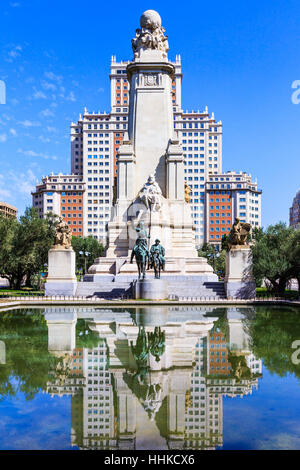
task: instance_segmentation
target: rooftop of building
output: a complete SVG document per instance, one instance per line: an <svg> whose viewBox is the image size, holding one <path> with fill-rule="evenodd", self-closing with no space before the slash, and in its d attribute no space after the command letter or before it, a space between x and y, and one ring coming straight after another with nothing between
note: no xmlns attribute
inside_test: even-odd
<svg viewBox="0 0 300 470"><path fill-rule="evenodd" d="M4 206L8 208L17 212L17 208L10 204L6 202L2 201L0 201L0 207L3 207Z"/></svg>

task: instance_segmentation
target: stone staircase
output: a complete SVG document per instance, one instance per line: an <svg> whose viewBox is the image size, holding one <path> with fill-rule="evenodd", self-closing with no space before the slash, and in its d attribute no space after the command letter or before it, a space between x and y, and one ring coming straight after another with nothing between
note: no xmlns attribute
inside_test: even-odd
<svg viewBox="0 0 300 470"><path fill-rule="evenodd" d="M80 296L88 298L97 297L109 300L110 299L116 299L131 298L132 294L132 283L125 281L114 281L116 282L108 281L102 282L82 282L78 283L76 292L76 296Z"/></svg>
<svg viewBox="0 0 300 470"><path fill-rule="evenodd" d="M178 300L191 298L202 299L214 299L219 300L226 299L224 283L220 282L201 282L201 283L185 281L181 278L180 282L175 282L174 279L170 280L168 291L170 299ZM89 298L96 297L109 300L110 299L121 299L132 298L132 283L129 279L125 280L114 278L114 280L104 280L100 282L80 282L77 287L76 296Z"/></svg>
<svg viewBox="0 0 300 470"><path fill-rule="evenodd" d="M179 285L171 285L169 289L170 294L170 298L176 300L182 300L190 298L197 299L197 300L204 299L212 299L219 300L226 299L226 295L224 286L224 282L205 282L201 285L194 284L188 283L182 283Z"/></svg>

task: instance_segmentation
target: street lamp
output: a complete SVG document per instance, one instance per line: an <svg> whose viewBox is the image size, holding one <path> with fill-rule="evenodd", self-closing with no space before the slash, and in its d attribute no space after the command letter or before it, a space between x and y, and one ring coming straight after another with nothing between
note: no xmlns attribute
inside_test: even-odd
<svg viewBox="0 0 300 470"><path fill-rule="evenodd" d="M79 251L79 255L83 256L84 258L84 275L86 272L86 260L87 258L90 254L90 252L87 252Z"/></svg>

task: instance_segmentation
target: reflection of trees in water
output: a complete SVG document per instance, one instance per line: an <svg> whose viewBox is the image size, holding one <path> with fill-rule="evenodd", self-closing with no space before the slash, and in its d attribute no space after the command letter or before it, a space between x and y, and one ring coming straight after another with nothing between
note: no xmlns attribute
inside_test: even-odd
<svg viewBox="0 0 300 470"><path fill-rule="evenodd" d="M294 340L300 339L300 331L299 308L294 308L281 306L279 307L265 307L257 307L256 314L252 320L244 320L244 325L250 337L250 346L253 353L257 358L262 359L265 367L271 372L277 374L282 377L289 373L293 373L300 379L300 365L292 364L291 356L294 351L291 346Z"/></svg>
<svg viewBox="0 0 300 470"><path fill-rule="evenodd" d="M48 351L48 330L46 322L40 310L35 310L29 313L27 309L22 309L3 313L0 315L0 339L5 342L6 348L6 364L0 366L0 400L10 397L16 396L17 392L23 392L27 400L32 400L38 391L46 389L46 385L49 378L49 370L56 369L59 359L52 356Z"/></svg>

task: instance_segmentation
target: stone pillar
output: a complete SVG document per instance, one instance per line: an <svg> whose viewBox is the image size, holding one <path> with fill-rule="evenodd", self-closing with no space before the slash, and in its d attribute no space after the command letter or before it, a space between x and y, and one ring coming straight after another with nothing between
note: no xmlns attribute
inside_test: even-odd
<svg viewBox="0 0 300 470"><path fill-rule="evenodd" d="M117 188L117 196L118 200L127 200L131 201L135 197L134 190L134 177L135 157L133 152L133 148L130 141L128 139L128 134L124 139L123 144L120 148L118 153L117 160L118 169Z"/></svg>
<svg viewBox="0 0 300 470"><path fill-rule="evenodd" d="M235 245L226 253L226 265L225 288L227 298L252 299L256 297L256 286L252 271L252 251L248 246L240 245Z"/></svg>
<svg viewBox="0 0 300 470"><path fill-rule="evenodd" d="M77 281L75 273L75 253L72 248L67 249L65 248L53 248L49 250L48 257L48 275L45 287L45 293L47 296L56 295L74 296L77 288Z"/></svg>
<svg viewBox="0 0 300 470"><path fill-rule="evenodd" d="M181 146L179 141L177 137L170 140L166 156L167 172L167 198L173 200L184 200L184 158Z"/></svg>
<svg viewBox="0 0 300 470"><path fill-rule="evenodd" d="M45 314L45 319L47 323L48 329L48 350L51 351L65 351L63 352L72 351L76 346L76 331L77 315L75 310L69 309L67 310L58 308L56 309L46 309Z"/></svg>

